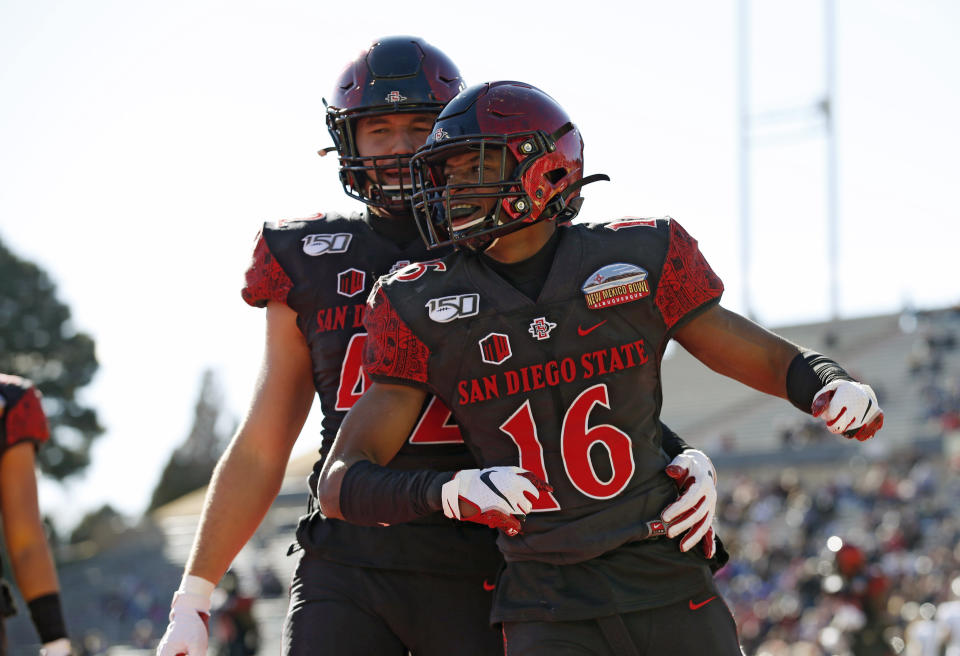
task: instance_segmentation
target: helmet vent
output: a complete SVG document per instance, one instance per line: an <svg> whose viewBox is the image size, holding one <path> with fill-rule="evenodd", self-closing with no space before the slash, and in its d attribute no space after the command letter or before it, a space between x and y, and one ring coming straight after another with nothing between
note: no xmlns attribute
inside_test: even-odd
<svg viewBox="0 0 960 656"><path fill-rule="evenodd" d="M544 176L552 185L556 184L566 175L567 171L562 168L558 168L552 170L545 173Z"/></svg>

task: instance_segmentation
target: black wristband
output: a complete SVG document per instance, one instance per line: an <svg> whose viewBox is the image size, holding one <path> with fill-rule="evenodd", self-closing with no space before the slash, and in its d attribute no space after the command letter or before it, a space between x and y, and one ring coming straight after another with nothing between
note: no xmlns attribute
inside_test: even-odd
<svg viewBox="0 0 960 656"><path fill-rule="evenodd" d="M45 644L61 638L67 637L67 633L61 607L60 594L55 592L35 598L27 603L32 621L41 639L41 643Z"/></svg>
<svg viewBox="0 0 960 656"><path fill-rule="evenodd" d="M661 446L666 454L673 459L683 451L694 448L689 445L665 424L661 422L662 434Z"/></svg>
<svg viewBox="0 0 960 656"><path fill-rule="evenodd" d="M365 460L354 463L343 476L340 493L340 511L343 517L351 523L367 526L403 523L441 510L441 487L454 477L454 472L438 472L429 470L403 471L386 468Z"/></svg>
<svg viewBox="0 0 960 656"><path fill-rule="evenodd" d="M788 398L793 405L802 411L810 414L814 396L826 385L835 380L854 380L838 363L823 355L813 351L804 349L791 362L788 369L786 380L786 390Z"/></svg>

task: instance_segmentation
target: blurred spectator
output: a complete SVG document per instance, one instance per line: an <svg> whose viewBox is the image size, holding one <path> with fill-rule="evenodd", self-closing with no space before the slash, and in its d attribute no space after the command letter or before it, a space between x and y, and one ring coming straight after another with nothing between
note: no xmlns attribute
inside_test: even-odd
<svg viewBox="0 0 960 656"><path fill-rule="evenodd" d="M943 656L960 656L960 576L956 576L950 583L950 600L940 604L936 614L936 621L941 630L946 648ZM959 546L955 551L960 550Z"/></svg>
<svg viewBox="0 0 960 656"><path fill-rule="evenodd" d="M211 622L211 633L216 643L216 647L213 651L215 656L251 656L257 653L260 641L258 627L252 613L254 601L252 597L245 596L241 593L239 578L234 570L227 570L218 587L219 598L215 598Z"/></svg>
<svg viewBox="0 0 960 656"><path fill-rule="evenodd" d="M905 647L904 656L940 656L943 636L941 628L933 619L937 608L932 604L926 603L916 608L916 617L907 624L904 637Z"/></svg>

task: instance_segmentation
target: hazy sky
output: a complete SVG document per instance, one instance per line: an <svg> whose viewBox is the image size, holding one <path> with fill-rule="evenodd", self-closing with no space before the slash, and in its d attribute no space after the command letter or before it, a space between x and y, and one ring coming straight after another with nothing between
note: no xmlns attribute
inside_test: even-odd
<svg viewBox="0 0 960 656"><path fill-rule="evenodd" d="M380 35L419 34L451 55L469 83L514 78L540 86L564 105L585 136L587 173L607 172L613 180L587 188L583 218L670 214L687 227L727 286L724 305L742 312L737 161L736 0L514 3L493 13L482 4L392 2L144 0L0 0L0 237L19 256L36 261L53 276L77 326L95 337L101 369L83 399L98 409L107 433L97 442L89 472L64 488L44 483L41 504L65 527L104 501L133 516L143 511L163 463L188 432L201 372L207 366L220 371L230 413L244 414L262 353L263 312L245 306L239 295L242 278L260 222L354 208L337 183L335 158L319 159L314 151L329 144L321 104L344 64ZM837 0L836 118L839 171L841 317L897 311L908 300L922 308L960 302L960 284L954 268L960 235L960 218L954 195L960 176L959 4L949 1ZM824 142L813 128L801 139L778 130L753 149L753 226L750 289L758 319L771 326L825 319L828 314ZM754 1L751 105L756 113L813 105L823 93L822 2ZM316 416L297 445L297 454L317 447Z"/></svg>

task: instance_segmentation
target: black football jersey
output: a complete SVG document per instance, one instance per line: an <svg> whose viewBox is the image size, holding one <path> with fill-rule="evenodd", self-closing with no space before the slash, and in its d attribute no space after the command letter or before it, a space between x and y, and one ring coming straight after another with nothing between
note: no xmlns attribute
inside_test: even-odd
<svg viewBox="0 0 960 656"><path fill-rule="evenodd" d="M24 441L28 441L38 445L49 440L50 434L47 419L41 405L39 393L30 381L17 376L0 373L0 458L10 446Z"/></svg>
<svg viewBox="0 0 960 656"><path fill-rule="evenodd" d="M671 219L622 219L616 221L560 227L560 240L547 281L536 303L512 287L475 256L458 252L439 261L410 266L378 281L364 319L369 333L363 358L372 379L424 387L451 408L468 445L482 466L519 465L550 483L554 492L540 496L519 537L500 536L498 543L508 563L497 590L494 619L572 619L667 603L701 587L710 574L703 558L691 552L683 555L671 540L640 541L647 535L646 520L656 520L664 507L676 498L676 485L663 471L670 460L662 448L660 362L669 338L680 324L718 302L724 288L684 229Z"/></svg>
<svg viewBox="0 0 960 656"><path fill-rule="evenodd" d="M416 261L432 258L419 239L401 246L374 230L365 216L328 214L276 224L265 224L257 239L242 295L248 304L264 308L269 301L283 302L297 313L297 322L311 353L314 381L323 414L321 454L309 481L310 493L315 496L317 476L346 412L364 392L369 382L362 369L362 353L366 336L362 323L366 299L376 277ZM500 559L493 542L493 533L484 527L466 527L438 513L408 525L385 527L363 527L326 519L314 512L298 527L298 539L305 548L339 562L371 567L446 572L464 571L485 573L495 570ZM447 407L432 397L426 401L419 421L406 443L389 466L398 469L432 469L452 471L476 466Z"/></svg>

